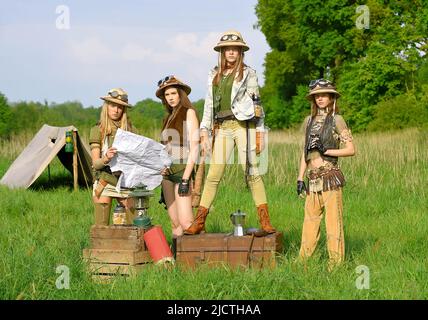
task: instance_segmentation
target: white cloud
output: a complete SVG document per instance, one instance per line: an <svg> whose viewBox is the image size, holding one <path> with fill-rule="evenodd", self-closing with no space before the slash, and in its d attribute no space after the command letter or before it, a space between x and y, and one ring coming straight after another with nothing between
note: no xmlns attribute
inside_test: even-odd
<svg viewBox="0 0 428 320"><path fill-rule="evenodd" d="M143 61L149 58L149 59L153 56L153 52L152 48L148 48L148 47L133 43L127 43L121 50L121 57L126 61Z"/></svg>
<svg viewBox="0 0 428 320"><path fill-rule="evenodd" d="M170 45L171 49L180 53L184 53L193 57L199 58L207 56L207 53L211 52L218 39L220 32L211 32L207 34L202 34L192 33L179 33L174 36L166 42Z"/></svg>
<svg viewBox="0 0 428 320"><path fill-rule="evenodd" d="M82 41L78 42L74 41L69 42L69 46L71 53L76 59L78 61L85 64L97 64L105 62L110 60L114 58L114 54L113 50L109 46L102 42L99 38L91 37L92 38L87 38Z"/></svg>

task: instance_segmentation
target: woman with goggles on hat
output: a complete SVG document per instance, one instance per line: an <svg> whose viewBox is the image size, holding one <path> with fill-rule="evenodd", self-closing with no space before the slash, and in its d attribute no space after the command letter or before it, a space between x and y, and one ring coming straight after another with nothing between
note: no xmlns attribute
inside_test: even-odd
<svg viewBox="0 0 428 320"><path fill-rule="evenodd" d="M256 154L262 150L262 134L264 127L264 114L260 106L256 110L254 100L258 101L259 89L256 72L244 64L244 52L250 49L249 48L238 31L227 31L221 37L219 42L213 49L219 53L218 66L210 72L208 80L208 89L205 101L203 117L200 127L201 131L201 143L205 155L210 151L209 132L215 131L213 149L209 170L195 220L189 228L185 230L184 234L197 234L204 230L206 217L217 193L218 185L223 176L226 163L237 146L240 163L244 169L247 182L252 194L257 210L262 229L268 233L274 233L275 229L271 225L268 210L266 195L263 181L258 171L256 163Z"/></svg>
<svg viewBox="0 0 428 320"><path fill-rule="evenodd" d="M162 173L164 177L162 184L162 194L171 220L173 237L177 237L182 235L184 230L190 226L193 220L192 201L192 181L195 164L198 156L199 136L199 121L197 114L188 97L191 91L190 87L178 79L174 76L168 76L158 82L158 88L156 92L156 96L161 99L167 113L163 123L161 136L162 143L166 145L169 153L174 163L169 168L165 168Z"/></svg>
<svg viewBox="0 0 428 320"><path fill-rule="evenodd" d="M116 149L112 147L113 141L118 128L128 131L132 131L132 127L128 115L128 110L131 106L128 102L128 95L122 88L116 88L109 91L107 96L101 97L104 102L101 111L99 123L95 126L91 128L89 140L95 179L93 191L93 199L95 210L95 225L108 225L110 220L110 215L112 198L116 198L126 209L126 224L133 224L132 205L128 199L129 191L123 188L119 193L115 187L118 179L116 175L110 171L109 163L116 153Z"/></svg>
<svg viewBox="0 0 428 320"><path fill-rule="evenodd" d="M338 157L354 156L355 152L352 135L342 116L338 115L337 99L341 96L332 82L322 79L311 81L307 98L311 103L311 115L305 119L305 143L300 163L300 167L297 182L297 193L301 198L306 196L305 207L305 214L302 233L302 239L299 257L304 258L311 256L316 248L320 235L320 225L324 212L325 218L329 259L329 268L333 267L343 261L345 249L344 240L342 191L345 181L343 174L338 165ZM304 180L305 171L308 179L309 185L307 190Z"/></svg>

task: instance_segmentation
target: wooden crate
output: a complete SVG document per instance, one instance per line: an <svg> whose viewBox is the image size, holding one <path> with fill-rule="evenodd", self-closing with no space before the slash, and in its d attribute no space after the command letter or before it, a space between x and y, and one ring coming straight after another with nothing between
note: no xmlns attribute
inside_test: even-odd
<svg viewBox="0 0 428 320"><path fill-rule="evenodd" d="M93 225L90 231L90 248L83 249L83 259L87 262L88 270L94 280L101 281L109 280L113 276L119 275L129 277L138 273L146 266L152 262L150 255L145 246L143 237L144 233L143 229L133 226L97 226Z"/></svg>
<svg viewBox="0 0 428 320"><path fill-rule="evenodd" d="M91 249L98 249L121 250L146 250L146 249L143 237L144 235L144 229L133 226L99 226L93 225L90 232L91 244Z"/></svg>
<svg viewBox="0 0 428 320"><path fill-rule="evenodd" d="M282 251L282 233L278 233L267 235L262 237L244 236L239 237L223 233L205 233L191 236L187 235L176 238L176 261L177 265L188 266L193 268L202 263L212 266L217 266L225 264L231 267L248 267L261 268L268 267L273 268L276 264L275 257L277 253Z"/></svg>

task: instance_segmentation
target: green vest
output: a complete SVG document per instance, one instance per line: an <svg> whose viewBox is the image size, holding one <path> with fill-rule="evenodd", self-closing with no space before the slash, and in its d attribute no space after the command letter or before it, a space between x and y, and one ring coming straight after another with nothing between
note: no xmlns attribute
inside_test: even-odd
<svg viewBox="0 0 428 320"><path fill-rule="evenodd" d="M231 96L232 88L234 80L234 72L226 76L222 76L220 81L218 85L213 85L213 99L214 107L213 105L215 115L219 118L223 118L227 116L233 115L231 108Z"/></svg>

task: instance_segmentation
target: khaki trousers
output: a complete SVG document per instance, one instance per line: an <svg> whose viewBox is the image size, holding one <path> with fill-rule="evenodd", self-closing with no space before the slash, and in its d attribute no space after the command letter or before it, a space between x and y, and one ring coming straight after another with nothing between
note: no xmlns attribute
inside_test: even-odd
<svg viewBox="0 0 428 320"><path fill-rule="evenodd" d="M325 213L325 219L327 239L327 245L330 263L337 264L343 261L345 252L344 237L343 220L342 188L337 190L322 192L310 192L306 198L305 207L305 214L302 233L302 241L299 255L303 258L310 257L315 250L320 237L320 224L323 217L323 213Z"/></svg>
<svg viewBox="0 0 428 320"><path fill-rule="evenodd" d="M218 185L224 174L225 168L227 163L231 163L230 159L236 144L238 151L239 162L245 172L246 165L247 133L245 121L227 120L221 124L215 139L212 156L209 169L200 203L199 205L209 209L216 196ZM263 180L258 171L256 157L256 132L254 123L250 123L249 127L250 141L250 163L252 164L248 181L252 196L256 206L267 203L266 195Z"/></svg>

